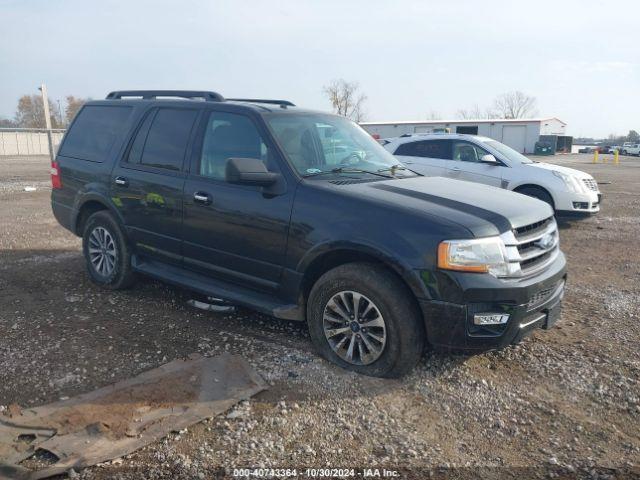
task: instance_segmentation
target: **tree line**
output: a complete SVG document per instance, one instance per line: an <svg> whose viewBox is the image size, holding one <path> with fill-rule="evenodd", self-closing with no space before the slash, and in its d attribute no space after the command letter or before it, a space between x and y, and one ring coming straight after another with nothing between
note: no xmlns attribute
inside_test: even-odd
<svg viewBox="0 0 640 480"><path fill-rule="evenodd" d="M44 104L41 95L35 94L33 95L24 95L19 98L15 114L13 118L0 118L0 128L37 128L42 129L46 128L44 109ZM78 97L71 95L65 97L64 108L58 104L49 99L49 109L52 128L57 129L66 128L84 103L91 99Z"/></svg>

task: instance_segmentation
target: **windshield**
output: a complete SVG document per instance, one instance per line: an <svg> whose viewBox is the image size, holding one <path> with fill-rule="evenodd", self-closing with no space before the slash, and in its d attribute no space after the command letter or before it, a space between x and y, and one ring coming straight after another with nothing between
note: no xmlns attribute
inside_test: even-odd
<svg viewBox="0 0 640 480"><path fill-rule="evenodd" d="M524 164L529 164L534 163L533 161L504 144L496 141L486 141L485 144L491 147L496 150L509 161Z"/></svg>
<svg viewBox="0 0 640 480"><path fill-rule="evenodd" d="M335 173L364 174L368 173L381 174L388 176L398 176L415 175L407 169L392 155L388 152L366 132L355 123L343 117L319 114L288 114L284 115L264 115L278 142L291 163L301 176L312 176L331 172Z"/></svg>

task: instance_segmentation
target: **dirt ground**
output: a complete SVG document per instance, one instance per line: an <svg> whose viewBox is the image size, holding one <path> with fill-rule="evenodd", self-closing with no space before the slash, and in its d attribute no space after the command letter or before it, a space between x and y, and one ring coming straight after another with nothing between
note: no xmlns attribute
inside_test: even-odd
<svg viewBox="0 0 640 480"><path fill-rule="evenodd" d="M542 160L592 172L604 193L603 209L596 217L562 224L561 245L569 262L569 279L562 317L553 330L536 332L519 346L473 356L429 352L414 372L402 380L371 379L340 370L314 355L304 324L276 320L244 309L230 315L204 312L185 305L191 293L144 278L128 291L108 292L96 288L85 274L79 239L60 227L51 214L49 200L48 159L0 157L0 410L14 403L26 406L40 405L110 384L194 352L212 356L227 350L244 355L270 385L270 389L224 415L169 437L130 456L79 472L71 471L68 476L90 479L186 478L201 479L233 474L233 468L296 468L299 477L312 476L305 468L353 468L357 478L364 468L388 468L407 478L447 477L468 478L552 478L556 475L585 478L640 477L640 158L621 157L621 165L592 164L590 155L560 155Z"/></svg>

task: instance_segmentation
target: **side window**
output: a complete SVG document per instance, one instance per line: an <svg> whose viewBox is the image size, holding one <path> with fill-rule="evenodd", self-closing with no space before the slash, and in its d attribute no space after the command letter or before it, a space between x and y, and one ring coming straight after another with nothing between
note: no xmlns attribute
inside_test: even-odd
<svg viewBox="0 0 640 480"><path fill-rule="evenodd" d="M211 112L204 136L199 168L199 174L203 176L221 180L225 180L226 161L230 158L252 158L261 159L271 171L274 163L270 160L270 152L257 129L249 117L242 115L224 112Z"/></svg>
<svg viewBox="0 0 640 480"><path fill-rule="evenodd" d="M140 127L137 132L126 159L127 162L133 164L139 164L142 158L142 154L149 131L150 126L157 112L157 109L153 109L147 113Z"/></svg>
<svg viewBox="0 0 640 480"><path fill-rule="evenodd" d="M400 145L395 152L395 155L413 156L419 157L443 159L447 160L451 159L450 140L423 140L421 141L410 142Z"/></svg>
<svg viewBox="0 0 640 480"><path fill-rule="evenodd" d="M490 153L478 146L467 142L454 142L453 149L453 159L458 161L475 162L480 162L481 158L485 155Z"/></svg>
<svg viewBox="0 0 640 480"><path fill-rule="evenodd" d="M198 112L198 110L171 108L159 108L150 125L139 163L143 165L175 171L181 171L191 131ZM134 144L139 141L136 137ZM141 135L142 129L137 134Z"/></svg>
<svg viewBox="0 0 640 480"><path fill-rule="evenodd" d="M90 105L82 108L69 131L66 135L60 151L60 155L98 162L105 161L111 147L118 136L122 134L132 110L130 106L114 106Z"/></svg>

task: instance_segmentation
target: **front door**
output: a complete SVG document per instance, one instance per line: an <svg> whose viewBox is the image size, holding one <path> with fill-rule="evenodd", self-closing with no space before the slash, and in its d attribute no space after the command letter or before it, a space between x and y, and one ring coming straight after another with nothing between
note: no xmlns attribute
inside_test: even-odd
<svg viewBox="0 0 640 480"><path fill-rule="evenodd" d="M498 187L502 187L502 175L504 167L499 161L495 164L486 163L481 161L481 157L490 153L477 145L467 141L453 140L452 145L452 159L448 163L448 169L447 176L451 178L486 184Z"/></svg>
<svg viewBox="0 0 640 480"><path fill-rule="evenodd" d="M132 242L136 254L170 263L180 264L182 260L181 245L181 237L183 200L182 200L185 177L183 167L188 146L199 110L186 108L154 108L147 112L140 124L121 162L113 168L111 195L114 203L124 219L125 227Z"/></svg>
<svg viewBox="0 0 640 480"><path fill-rule="evenodd" d="M293 195L282 176L275 185L266 187L232 184L225 181L226 160L230 158L257 158L263 160L270 171L281 173L279 159L276 152L266 141L266 132L251 118L242 114L220 111L212 111L203 118L191 163L191 171L186 180L183 199L184 203L183 246L185 267L212 277L251 286L257 289L269 291L277 289L283 268Z"/></svg>

